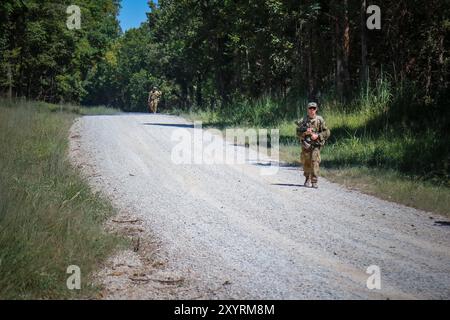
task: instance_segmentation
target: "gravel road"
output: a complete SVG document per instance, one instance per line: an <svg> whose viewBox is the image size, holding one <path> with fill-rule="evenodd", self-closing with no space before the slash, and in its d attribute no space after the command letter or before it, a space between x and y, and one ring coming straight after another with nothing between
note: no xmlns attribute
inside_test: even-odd
<svg viewBox="0 0 450 320"><path fill-rule="evenodd" d="M179 117L163 115L128 114L113 116L91 116L78 119L71 130L71 155L94 188L102 192L125 215L137 217L143 243L151 241L153 253L136 264L154 263L154 253L164 261L162 269L147 272L146 276L162 272L179 276L180 283L149 287L148 280L123 278L119 285L107 292L109 298L264 299L450 299L450 228L443 217L385 201L333 184L322 179L318 190L301 187L304 179L299 168L281 166L275 175L260 175L266 163L250 160L244 164L175 164L172 160L172 149L179 143L171 138L175 130L192 133L196 130L190 123ZM366 283L370 275L366 273L368 267L373 265L380 267L381 289L368 290ZM133 266L133 252L122 255L122 265ZM226 142L223 149L245 152L246 148ZM114 281L110 280L105 285L113 287Z"/></svg>

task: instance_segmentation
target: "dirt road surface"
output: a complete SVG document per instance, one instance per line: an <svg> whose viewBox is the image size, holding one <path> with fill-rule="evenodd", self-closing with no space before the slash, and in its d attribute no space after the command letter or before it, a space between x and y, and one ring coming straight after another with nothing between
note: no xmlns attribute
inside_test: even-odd
<svg viewBox="0 0 450 320"><path fill-rule="evenodd" d="M249 158L246 164L175 164L172 152L180 142L173 139L179 132L192 134L193 139L202 132L180 117L161 115L127 114L114 116L92 116L78 119L71 131L70 156L95 189L105 195L119 211L119 215L108 222L107 229L130 236L134 249L119 252L106 263L97 278L106 287L99 298L140 299L396 299L450 299L450 227L444 223L442 217L385 201L321 180L319 190L304 188L300 169L281 166L275 175L263 175L261 170L268 167L266 162ZM367 279L372 276L366 272L369 266L379 267L381 289L367 289ZM224 142L224 151L246 152L246 147ZM377 278L376 271L370 283Z"/></svg>

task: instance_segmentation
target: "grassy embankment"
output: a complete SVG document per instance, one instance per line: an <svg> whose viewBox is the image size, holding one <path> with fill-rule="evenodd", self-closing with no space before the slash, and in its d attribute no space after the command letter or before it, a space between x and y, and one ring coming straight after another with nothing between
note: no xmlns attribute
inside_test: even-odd
<svg viewBox="0 0 450 320"><path fill-rule="evenodd" d="M97 194L93 194L87 184L71 166L67 158L68 138L68 130L78 114L110 114L117 111L105 108L90 109L73 106L59 106L42 103L22 102L9 102L2 100L0 106L0 299L49 299L84 298L94 296L99 289L92 284L91 274L99 265L124 240L102 231L102 224L108 216L114 214L113 208ZM69 265L78 265L81 270L81 290L68 290L66 284L67 278L71 275L66 273Z"/></svg>
<svg viewBox="0 0 450 320"><path fill-rule="evenodd" d="M450 183L448 169L449 146L439 129L417 132L413 129L398 124L398 120L392 119L394 111L386 112L386 106L395 107L392 96L386 88L377 87L374 91L354 102L353 106L344 106L328 101L323 104L323 108L319 112L325 119L333 134L322 153L321 175L330 180L378 197L428 211L450 216ZM306 100L297 100L291 104L267 98L253 103L246 102L231 106L226 111L196 110L187 111L174 110L173 113L182 115L191 120L203 121L205 127L215 127L221 129L233 127L280 128L280 159L291 165L299 165L300 149L295 133L296 126L293 121L302 117L306 111L299 108L299 105L306 105Z"/></svg>

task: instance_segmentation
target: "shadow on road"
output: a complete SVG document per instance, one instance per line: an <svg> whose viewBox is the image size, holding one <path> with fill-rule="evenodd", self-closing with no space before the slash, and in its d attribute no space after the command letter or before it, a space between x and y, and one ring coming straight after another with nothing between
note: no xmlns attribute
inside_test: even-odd
<svg viewBox="0 0 450 320"><path fill-rule="evenodd" d="M186 128L194 128L194 125L192 124L170 124L164 123L166 124L160 123L144 123L141 125L152 126L156 126L169 127Z"/></svg>
<svg viewBox="0 0 450 320"><path fill-rule="evenodd" d="M448 221L436 221L435 224L439 226L445 226L450 227L450 222Z"/></svg>
<svg viewBox="0 0 450 320"><path fill-rule="evenodd" d="M270 185L278 186L293 187L299 187L308 188L303 185L297 184L283 184L279 183L277 184L272 184Z"/></svg>

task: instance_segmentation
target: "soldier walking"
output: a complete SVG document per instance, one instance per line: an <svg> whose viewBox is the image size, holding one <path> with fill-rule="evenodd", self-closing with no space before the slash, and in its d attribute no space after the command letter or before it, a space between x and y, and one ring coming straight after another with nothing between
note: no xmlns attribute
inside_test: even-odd
<svg viewBox="0 0 450 320"><path fill-rule="evenodd" d="M330 130L328 129L324 120L321 116L317 115L318 105L314 102L309 102L307 110L307 116L299 121L296 121L297 127L297 136L301 144L302 150L301 157L301 161L303 165L304 174L306 179L304 185L308 187L318 188L319 167L321 160L320 152L330 135Z"/></svg>
<svg viewBox="0 0 450 320"><path fill-rule="evenodd" d="M156 113L157 111L159 101L162 95L162 92L158 90L159 89L155 86L149 93L148 102L149 112L152 113Z"/></svg>

